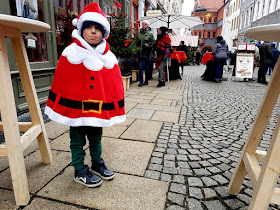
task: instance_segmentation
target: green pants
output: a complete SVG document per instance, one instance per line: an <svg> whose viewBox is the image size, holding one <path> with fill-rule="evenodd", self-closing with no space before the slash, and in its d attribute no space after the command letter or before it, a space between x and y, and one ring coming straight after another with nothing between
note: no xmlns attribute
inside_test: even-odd
<svg viewBox="0 0 280 210"><path fill-rule="evenodd" d="M86 154L84 149L83 148L86 144L86 135L89 141L89 148L91 157L91 161L93 162L97 160L101 157L102 149L101 141L102 131L102 127L78 126L80 127L70 127L70 145L72 156L72 165L74 166L75 170L79 170L83 168L84 164L84 158Z"/></svg>

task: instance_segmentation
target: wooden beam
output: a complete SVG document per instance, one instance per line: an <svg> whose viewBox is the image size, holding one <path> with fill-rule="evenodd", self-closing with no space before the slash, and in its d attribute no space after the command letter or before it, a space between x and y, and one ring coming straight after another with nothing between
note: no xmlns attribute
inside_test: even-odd
<svg viewBox="0 0 280 210"><path fill-rule="evenodd" d="M271 203L278 204L280 204L280 188L275 188L274 192L271 199Z"/></svg>
<svg viewBox="0 0 280 210"><path fill-rule="evenodd" d="M6 44L5 36L0 29L0 100L0 105L1 115L4 131L5 129L6 147L7 145L9 163L11 174L16 203L18 205L25 205L29 202L30 198L25 167L24 159L23 154L21 149L20 134L16 110L16 106L14 98L13 88L11 78L8 58ZM23 36L20 34L21 38Z"/></svg>
<svg viewBox="0 0 280 210"><path fill-rule="evenodd" d="M33 123L41 126L42 132L37 138L40 151L43 163L48 164L52 163L52 157L46 130L44 124L43 118L41 112L41 110L38 99L31 71L27 54L26 52L24 43L21 32L22 31L18 30L18 36L14 38L11 38L11 41L16 60L20 75L22 84L23 86L26 99L30 112L31 118Z"/></svg>
<svg viewBox="0 0 280 210"><path fill-rule="evenodd" d="M6 37L16 37L18 36L17 32L19 30L11 27L10 27L2 25L0 25L0 31L2 31L3 35Z"/></svg>
<svg viewBox="0 0 280 210"><path fill-rule="evenodd" d="M280 56L275 66L275 70L268 85L266 92L260 107L253 123L251 131L245 144L241 155L232 178L230 182L228 190L229 194L237 194L239 191L246 174L246 170L244 167L243 158L245 153L247 152L251 153L255 153L263 134L270 117L275 105L280 93Z"/></svg>
<svg viewBox="0 0 280 210"><path fill-rule="evenodd" d="M21 142L22 152L26 149L33 140L37 138L37 136L39 136L42 131L42 130L40 125L33 125L30 129L21 136Z"/></svg>
<svg viewBox="0 0 280 210"><path fill-rule="evenodd" d="M0 157L7 157L8 155L8 153L6 145L0 145Z"/></svg>
<svg viewBox="0 0 280 210"><path fill-rule="evenodd" d="M280 143L280 116L279 114L278 118L267 152L260 174L258 178L256 187L254 187L254 189L250 205L249 204L249 208L250 210L261 209L267 209L272 198L274 194L276 183L277 185L277 180L279 179L280 169L279 159ZM275 196L273 200L278 200Z"/></svg>
<svg viewBox="0 0 280 210"><path fill-rule="evenodd" d="M267 152L265 151L256 150L256 154L255 152L256 156L256 157L259 163L263 163L265 159Z"/></svg>
<svg viewBox="0 0 280 210"><path fill-rule="evenodd" d="M254 154L245 153L243 159L247 172L250 178L250 182L251 182L253 189L256 186L257 182L261 169L257 160Z"/></svg>
<svg viewBox="0 0 280 210"><path fill-rule="evenodd" d="M21 132L25 132L30 129L33 125L33 123L31 122L18 122L19 128L19 129ZM0 123L0 131L4 131L3 127L3 123L1 121Z"/></svg>

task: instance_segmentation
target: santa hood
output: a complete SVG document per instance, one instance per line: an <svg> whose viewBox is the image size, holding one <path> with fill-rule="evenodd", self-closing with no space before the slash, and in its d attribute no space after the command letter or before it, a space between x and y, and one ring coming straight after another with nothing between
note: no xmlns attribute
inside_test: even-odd
<svg viewBox="0 0 280 210"><path fill-rule="evenodd" d="M97 2L93 2L93 3L88 4L83 10L78 17L76 21L74 18L73 23L73 25L77 26L78 32L80 36L82 32L81 32L83 24L86 21L90 21L98 23L103 26L104 32L105 30L104 37L104 38L108 38L110 33L110 25L108 21L106 16L99 6Z"/></svg>

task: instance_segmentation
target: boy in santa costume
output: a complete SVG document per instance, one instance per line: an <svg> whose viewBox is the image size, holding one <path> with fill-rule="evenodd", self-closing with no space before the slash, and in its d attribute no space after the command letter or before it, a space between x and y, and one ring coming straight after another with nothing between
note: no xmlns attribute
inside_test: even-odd
<svg viewBox="0 0 280 210"><path fill-rule="evenodd" d="M110 26L105 15L96 2L93 2L85 7L77 19L77 28L72 33L73 43L66 47L59 60L46 106L45 112L51 120L70 126L70 145L72 156L72 164L75 169L74 181L89 187L94 187L98 186L102 183L102 179L107 180L113 179L114 174L111 170L107 168L101 156L102 149L101 145L102 127L107 127L126 121L124 101L124 91L122 79L116 56L109 50L109 44L104 40L109 37L110 30ZM89 147L92 164L91 168L84 164L85 152L83 148L86 143L86 135L89 141Z"/></svg>

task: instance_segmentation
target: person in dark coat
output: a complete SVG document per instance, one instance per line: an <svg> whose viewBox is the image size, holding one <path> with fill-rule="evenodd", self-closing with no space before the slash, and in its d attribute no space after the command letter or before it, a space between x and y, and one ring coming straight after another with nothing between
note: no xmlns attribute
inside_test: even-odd
<svg viewBox="0 0 280 210"><path fill-rule="evenodd" d="M272 70L273 71L278 59L279 55L279 51L275 48L275 44L271 44L272 48L272 57L273 55L272 61L272 65L273 66L269 67L269 74L267 75L271 75Z"/></svg>
<svg viewBox="0 0 280 210"><path fill-rule="evenodd" d="M184 51L187 57L187 50L188 52L187 47L184 43L184 41L181 41L179 45L176 50L177 51ZM180 65L182 70L181 75L183 75L184 63L185 62L181 62Z"/></svg>
<svg viewBox="0 0 280 210"><path fill-rule="evenodd" d="M228 46L222 36L218 36L216 39L217 41L212 52L213 56L214 54L214 59L216 66L216 82L221 82L222 80L223 71L223 67L226 63L226 61L228 57Z"/></svg>
<svg viewBox="0 0 280 210"><path fill-rule="evenodd" d="M261 44L259 48L260 58L260 65L258 73L258 83L267 84L268 84L266 80L266 75L269 67L272 66L272 60L273 56L272 55L272 49L270 43L267 41L263 41L265 42Z"/></svg>

